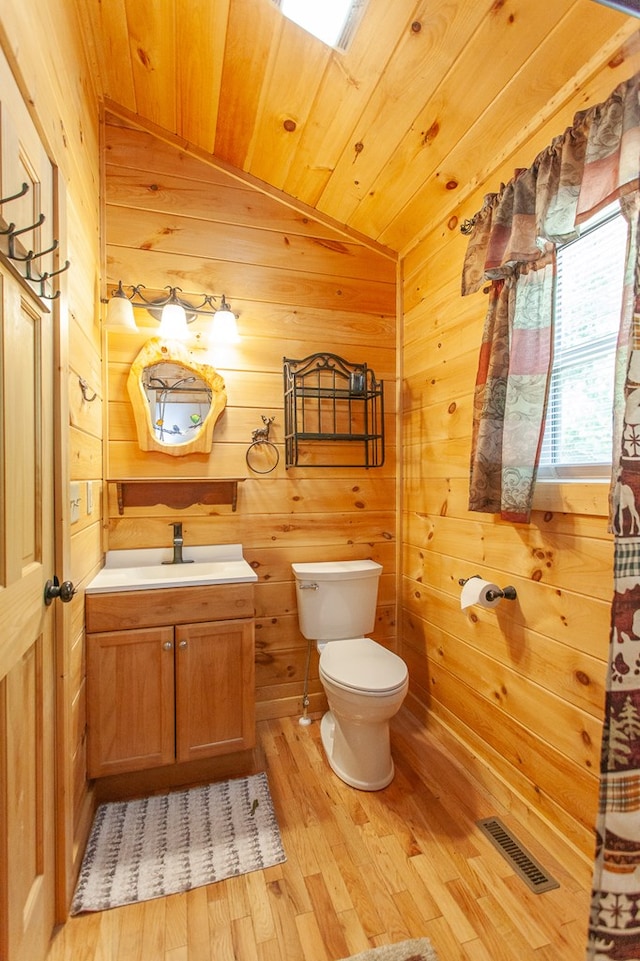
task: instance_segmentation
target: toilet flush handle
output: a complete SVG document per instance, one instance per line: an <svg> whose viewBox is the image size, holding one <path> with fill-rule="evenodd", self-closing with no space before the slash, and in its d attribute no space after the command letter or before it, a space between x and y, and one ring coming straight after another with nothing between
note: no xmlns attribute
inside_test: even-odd
<svg viewBox="0 0 640 961"><path fill-rule="evenodd" d="M319 590L319 585L315 582L310 582L308 583L299 583L298 585L300 590L315 590L315 591Z"/></svg>

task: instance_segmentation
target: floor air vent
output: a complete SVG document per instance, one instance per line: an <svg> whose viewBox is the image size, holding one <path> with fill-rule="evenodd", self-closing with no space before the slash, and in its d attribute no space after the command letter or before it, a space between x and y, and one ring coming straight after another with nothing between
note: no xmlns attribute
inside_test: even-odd
<svg viewBox="0 0 640 961"><path fill-rule="evenodd" d="M501 821L497 818L488 818L476 822L478 826L499 851L509 862L515 871L534 893L542 893L560 887L559 883L544 871L540 865L514 837Z"/></svg>

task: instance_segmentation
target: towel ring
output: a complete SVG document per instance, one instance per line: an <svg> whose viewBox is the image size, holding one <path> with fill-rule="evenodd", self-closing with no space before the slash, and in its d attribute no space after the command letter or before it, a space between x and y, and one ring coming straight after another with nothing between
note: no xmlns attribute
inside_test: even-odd
<svg viewBox="0 0 640 961"><path fill-rule="evenodd" d="M279 463L280 455L278 448L272 442L263 440L257 440L250 444L246 453L246 462L249 469L258 474L267 474L273 471Z"/></svg>

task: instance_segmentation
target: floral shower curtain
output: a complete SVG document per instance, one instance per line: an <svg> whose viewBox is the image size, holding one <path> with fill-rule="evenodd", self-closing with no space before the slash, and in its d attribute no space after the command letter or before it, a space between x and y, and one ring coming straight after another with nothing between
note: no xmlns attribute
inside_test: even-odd
<svg viewBox="0 0 640 961"><path fill-rule="evenodd" d="M489 283L489 301L476 382L471 460L469 508L523 523L529 520L542 434L552 353L555 245L577 237L580 224L617 198L630 227L614 389L613 436L610 527L614 535L614 579L593 888L587 961L640 961L640 259L638 226L640 161L640 78L638 74L619 86L606 102L576 115L572 126L497 193L486 196L482 209L462 227L470 237L462 278L462 295L473 293Z"/></svg>

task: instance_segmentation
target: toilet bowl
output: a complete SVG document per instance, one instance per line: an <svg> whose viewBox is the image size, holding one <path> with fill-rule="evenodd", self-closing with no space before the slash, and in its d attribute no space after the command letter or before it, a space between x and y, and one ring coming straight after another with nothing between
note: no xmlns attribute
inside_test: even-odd
<svg viewBox="0 0 640 961"><path fill-rule="evenodd" d="M373 561L344 562L292 565L296 582L299 621L302 633L308 639L315 639L320 653L319 672L329 707L321 722L321 739L330 767L347 784L360 790L375 791L385 788L394 778L394 766L390 748L389 721L398 711L408 691L408 670L402 659L364 634L374 627L378 583L382 567Z"/></svg>
<svg viewBox="0 0 640 961"><path fill-rule="evenodd" d="M403 660L369 638L364 637L328 643L320 653L320 676L330 709L323 717L321 723L321 738L331 769L346 783L357 789L372 791L384 789L394 778L394 766L390 748L389 721L398 711L408 691L408 672Z"/></svg>

